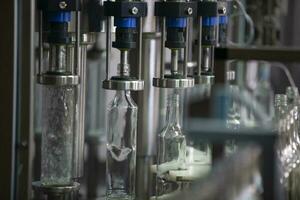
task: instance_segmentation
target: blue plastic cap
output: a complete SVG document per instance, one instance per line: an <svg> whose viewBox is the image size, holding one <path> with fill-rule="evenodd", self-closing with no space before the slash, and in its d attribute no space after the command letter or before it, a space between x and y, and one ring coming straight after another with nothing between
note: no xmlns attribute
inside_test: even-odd
<svg viewBox="0 0 300 200"><path fill-rule="evenodd" d="M136 28L137 26L136 18L115 18L114 24L116 27L123 28Z"/></svg>
<svg viewBox="0 0 300 200"><path fill-rule="evenodd" d="M187 22L186 18L167 18L166 22L166 26L170 28L185 28L187 26Z"/></svg>
<svg viewBox="0 0 300 200"><path fill-rule="evenodd" d="M204 17L202 21L202 25L205 26L213 26L218 25L218 17Z"/></svg>
<svg viewBox="0 0 300 200"><path fill-rule="evenodd" d="M62 22L60 23L66 22L70 22L71 20L71 12L48 12L47 15L47 20L50 22Z"/></svg>
<svg viewBox="0 0 300 200"><path fill-rule="evenodd" d="M228 24L228 16L220 16L219 19L219 24L224 25L224 24Z"/></svg>

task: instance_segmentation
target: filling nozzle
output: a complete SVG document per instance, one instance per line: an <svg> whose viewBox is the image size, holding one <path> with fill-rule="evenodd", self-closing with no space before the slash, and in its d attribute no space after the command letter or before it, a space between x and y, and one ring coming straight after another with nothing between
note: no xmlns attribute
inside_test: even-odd
<svg viewBox="0 0 300 200"><path fill-rule="evenodd" d="M120 63L118 67L119 68L118 70L121 77L126 77L130 76L130 72L129 55L129 51L127 50L121 50L120 54L121 60L120 58Z"/></svg>
<svg viewBox="0 0 300 200"><path fill-rule="evenodd" d="M160 17L161 43L161 47L160 49L161 53L160 76L159 78L153 78L153 86L161 88L176 88L180 89L192 87L194 86L194 79L188 76L188 72L189 52L191 47L190 36L192 35L191 24L191 18L196 16L197 5L194 1L180 0L168 0L164 1L156 2L155 7L155 15ZM166 48L170 49L171 53L171 65L170 69L171 73L166 73L165 66L165 56ZM179 55L183 55L184 61L182 67L179 67Z"/></svg>
<svg viewBox="0 0 300 200"><path fill-rule="evenodd" d="M198 62L197 68L195 72L195 80L196 84L212 84L214 81L214 55L215 47L217 44L218 33L217 32L219 20L218 13L218 5L217 1L209 0L204 1L198 1L198 28L199 26L198 35L198 58L197 62Z"/></svg>
<svg viewBox="0 0 300 200"><path fill-rule="evenodd" d="M72 70L69 68L71 67L69 61L73 58L68 58L71 56L69 52L71 50L69 49L68 49L67 45L63 44L50 44L49 66L49 73L61 73L63 74L72 73Z"/></svg>
<svg viewBox="0 0 300 200"><path fill-rule="evenodd" d="M201 73L203 76L208 75L213 75L214 70L214 46L203 46L202 49L202 58Z"/></svg>
<svg viewBox="0 0 300 200"><path fill-rule="evenodd" d="M147 3L142 1L126 0L118 0L114 1L104 1L104 8L107 12L106 13L106 54L107 52L106 61L106 78L103 82L103 88L109 90L113 90L136 91L143 90L144 86L144 82L142 79L142 69L141 65L142 57L142 44L143 22L142 17L145 17L147 13ZM137 53L136 60L135 72L136 77L131 74L129 58L130 53L134 48ZM111 66L111 52L112 48L117 48L120 52L120 63L116 66ZM112 41L112 34L111 29L113 24L116 28L115 37L115 41ZM110 68L114 68L113 67L117 68L118 74L114 75L110 75Z"/></svg>
<svg viewBox="0 0 300 200"><path fill-rule="evenodd" d="M179 72L178 63L179 49L172 49L171 52L171 74L173 75L177 75Z"/></svg>

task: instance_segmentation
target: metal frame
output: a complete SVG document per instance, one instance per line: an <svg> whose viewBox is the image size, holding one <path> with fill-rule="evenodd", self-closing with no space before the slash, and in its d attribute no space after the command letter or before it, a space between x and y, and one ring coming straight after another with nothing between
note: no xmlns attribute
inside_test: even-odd
<svg viewBox="0 0 300 200"><path fill-rule="evenodd" d="M14 0L3 0L0 4L0 24L2 29L5 30L2 35L0 45L0 57L2 66L0 68L0 83L1 87L0 112L3 116L0 121L0 128L1 148L0 153L1 157L0 178L1 176L0 184L1 190L0 199L30 199L31 193L31 170L32 172L31 162L33 154L32 148L33 134L33 79L32 79L34 68L33 61L34 55L33 51L34 39L34 31L35 1L31 0L24 4Z"/></svg>
<svg viewBox="0 0 300 200"><path fill-rule="evenodd" d="M281 47L280 48L276 47L271 47L265 46L267 47L252 47L238 48L234 47L218 48L215 49L215 59L220 61L223 60L245 60L243 61L252 60L276 61L281 62L300 62L300 49L295 48Z"/></svg>
<svg viewBox="0 0 300 200"><path fill-rule="evenodd" d="M15 117L14 112L16 104L15 100L16 84L15 85L16 69L16 39L17 41L16 34L16 11L15 13L16 2L12 0L3 0L0 4L0 21L1 29L6 31L1 33L0 54L1 65L0 70L0 88L1 92L0 105L0 112L2 116L0 122L0 139L1 143L0 148L1 163L0 168L0 186L1 188L0 199L6 199L8 200L13 199L14 187L14 179L13 181L14 173L14 152L13 147L15 144Z"/></svg>

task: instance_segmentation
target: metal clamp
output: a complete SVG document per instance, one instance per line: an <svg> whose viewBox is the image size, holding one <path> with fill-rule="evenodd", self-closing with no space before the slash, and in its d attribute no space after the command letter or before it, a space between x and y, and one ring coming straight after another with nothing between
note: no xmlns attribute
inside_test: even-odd
<svg viewBox="0 0 300 200"><path fill-rule="evenodd" d="M103 88L109 90L125 90L136 91L140 91L144 89L144 81L140 80L104 80L103 83Z"/></svg>
<svg viewBox="0 0 300 200"><path fill-rule="evenodd" d="M195 76L194 78L195 80L195 84L198 85L204 84L205 85L214 85L215 81L215 76L213 75L203 75L199 76Z"/></svg>
<svg viewBox="0 0 300 200"><path fill-rule="evenodd" d="M79 0L73 1L75 0L53 0L49 1L41 0L39 1L38 2L38 7L39 9L47 12L48 11L77 11L81 10L82 5L81 4Z"/></svg>
<svg viewBox="0 0 300 200"><path fill-rule="evenodd" d="M192 17L197 16L197 3L195 2L167 2L163 1L165 2L155 2L155 16L166 17Z"/></svg>
<svg viewBox="0 0 300 200"><path fill-rule="evenodd" d="M218 16L218 3L213 1L199 1L198 4L198 8L197 12L198 16L209 17L214 17Z"/></svg>
<svg viewBox="0 0 300 200"><path fill-rule="evenodd" d="M194 86L194 80L193 78L177 79L163 78L165 79L158 78L154 78L153 81L153 85L154 87L165 88L178 88L176 89L185 88L190 88Z"/></svg>
<svg viewBox="0 0 300 200"><path fill-rule="evenodd" d="M119 1L115 2L109 1L105 1L104 4L105 15L107 16L122 17L143 17L147 16L147 4L146 2L128 1Z"/></svg>
<svg viewBox="0 0 300 200"><path fill-rule="evenodd" d="M75 75L63 75L45 74L40 74L42 75L37 75L37 82L38 84L47 85L63 86L67 86L78 85L80 81L79 80L79 76Z"/></svg>

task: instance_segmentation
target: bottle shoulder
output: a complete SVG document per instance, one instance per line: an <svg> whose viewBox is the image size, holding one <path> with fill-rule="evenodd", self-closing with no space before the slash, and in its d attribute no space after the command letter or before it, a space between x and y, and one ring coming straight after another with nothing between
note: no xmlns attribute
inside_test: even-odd
<svg viewBox="0 0 300 200"><path fill-rule="evenodd" d="M121 109L127 109L129 108L133 110L137 110L137 105L132 98L130 94L129 92L129 94L125 92L118 92L115 96L113 100L111 101L109 105L110 109L111 110L116 108Z"/></svg>
<svg viewBox="0 0 300 200"><path fill-rule="evenodd" d="M159 132L159 137L170 138L180 138L185 137L180 125L178 124L168 124L165 128L164 127L160 133Z"/></svg>

